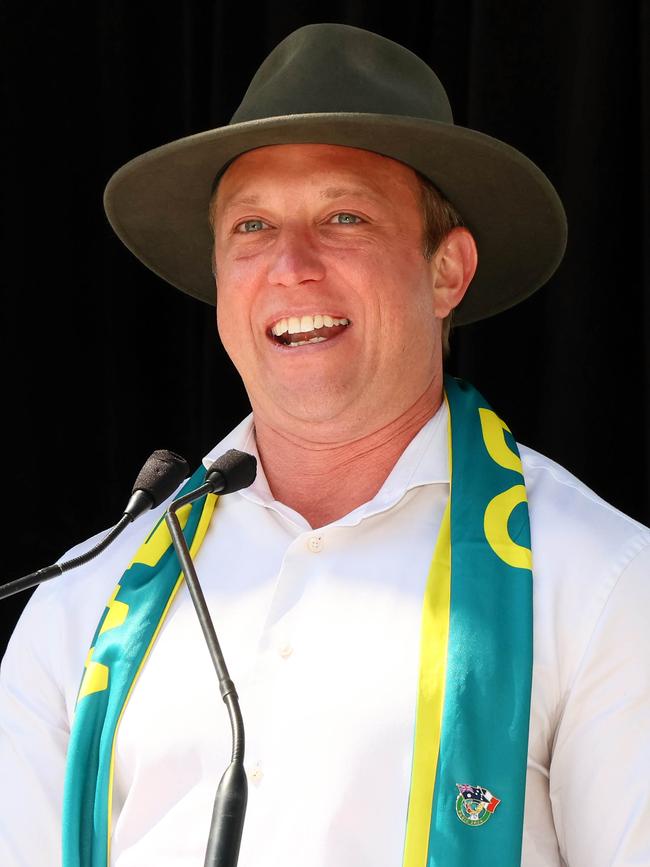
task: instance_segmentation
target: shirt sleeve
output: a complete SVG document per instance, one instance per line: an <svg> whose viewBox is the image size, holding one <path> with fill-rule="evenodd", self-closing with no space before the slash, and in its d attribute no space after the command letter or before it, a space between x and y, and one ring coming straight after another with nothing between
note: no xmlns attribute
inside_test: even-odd
<svg viewBox="0 0 650 867"><path fill-rule="evenodd" d="M650 757L650 546L646 546L625 567L609 594L572 683L556 733L550 770L550 793L554 820L561 852L567 867L637 867L650 864L650 800L648 783Z"/></svg>
<svg viewBox="0 0 650 867"><path fill-rule="evenodd" d="M64 661L58 658L62 647L61 634L57 636L59 617L43 601L38 590L25 608L9 644L0 669L0 863L5 867L34 867L38 865L55 865L61 863L61 814L65 761L69 732L69 721L64 694L57 684L56 670Z"/></svg>
<svg viewBox="0 0 650 867"><path fill-rule="evenodd" d="M147 520L131 524L101 557L38 587L27 604L11 638L0 669L0 867L52 867L61 863L61 820L67 748L77 695L87 654L98 622L114 587L141 543L170 504L168 500L151 511ZM66 560L90 549L106 535L106 529L69 550L61 559Z"/></svg>

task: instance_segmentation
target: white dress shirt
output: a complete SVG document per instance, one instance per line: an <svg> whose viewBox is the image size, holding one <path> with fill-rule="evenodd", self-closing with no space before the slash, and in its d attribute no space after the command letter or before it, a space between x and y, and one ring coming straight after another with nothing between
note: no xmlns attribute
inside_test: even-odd
<svg viewBox="0 0 650 867"><path fill-rule="evenodd" d="M449 490L446 439L447 418L445 406L412 440L376 497L341 519L314 531L298 513L274 500L261 468L252 487L221 499L195 562L229 668L238 690L246 730L249 801L238 867L401 867L412 755L422 602L426 576ZM650 531L608 505L561 467L530 449L520 447L530 507L534 573L534 667L522 865L526 867L638 867L650 865ZM128 704L117 739L111 863L117 867L189 867L202 865L216 785L230 758L230 728L209 656L185 587L179 593ZM107 598L164 506L134 524L100 559L39 588L26 608L3 661L0 686L0 863L5 867L37 867L59 863L61 803L66 746L85 657ZM257 454L250 416L207 456L206 464L231 446ZM489 785L498 797L498 780Z"/></svg>

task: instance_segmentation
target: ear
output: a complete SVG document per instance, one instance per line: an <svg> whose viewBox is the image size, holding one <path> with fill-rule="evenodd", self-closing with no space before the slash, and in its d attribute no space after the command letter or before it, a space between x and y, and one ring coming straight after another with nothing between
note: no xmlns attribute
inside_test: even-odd
<svg viewBox="0 0 650 867"><path fill-rule="evenodd" d="M437 318L443 319L461 302L477 268L478 257L476 244L470 232L465 227L456 227L450 231L441 243L431 260L434 282L434 313Z"/></svg>

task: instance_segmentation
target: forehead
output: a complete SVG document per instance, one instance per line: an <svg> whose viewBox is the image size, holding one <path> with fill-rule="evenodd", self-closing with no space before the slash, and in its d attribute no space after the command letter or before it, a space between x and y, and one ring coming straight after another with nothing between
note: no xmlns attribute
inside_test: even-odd
<svg viewBox="0 0 650 867"><path fill-rule="evenodd" d="M243 154L235 159L221 177L218 187L220 202L224 205L235 196L239 202L248 195L248 203L255 204L255 189L275 184L312 187L321 193L329 192L331 199L346 192L366 192L384 196L399 189L408 195L417 194L419 189L415 171L410 167L394 159L369 151L345 146L322 144L285 144L262 147Z"/></svg>

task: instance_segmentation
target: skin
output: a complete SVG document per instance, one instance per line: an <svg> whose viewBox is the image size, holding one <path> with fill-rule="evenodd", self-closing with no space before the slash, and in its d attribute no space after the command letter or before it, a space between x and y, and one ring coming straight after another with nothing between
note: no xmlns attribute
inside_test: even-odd
<svg viewBox="0 0 650 867"><path fill-rule="evenodd" d="M366 150L321 144L291 144L260 148L240 156L223 175L215 205L215 269L218 278L217 321L220 338L243 379L254 413L257 446L274 497L297 511L315 528L341 517L376 495L407 444L439 408L442 398L441 321L461 300L477 268L476 244L466 228L453 229L429 262L422 254L423 223L419 187L414 171L402 163ZM351 325L333 330L328 341L289 349L273 339L269 328L283 317L319 314L349 319Z"/></svg>

